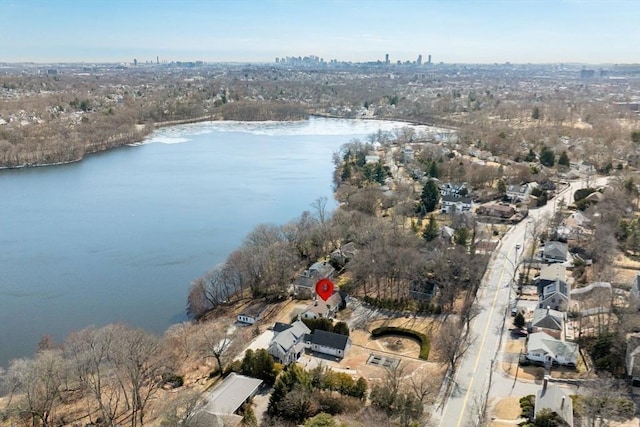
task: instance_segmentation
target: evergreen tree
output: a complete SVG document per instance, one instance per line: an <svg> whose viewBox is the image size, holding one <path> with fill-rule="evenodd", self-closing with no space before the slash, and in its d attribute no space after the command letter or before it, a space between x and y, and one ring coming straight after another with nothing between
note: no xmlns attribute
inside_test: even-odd
<svg viewBox="0 0 640 427"><path fill-rule="evenodd" d="M543 148L540 153L540 162L545 166L550 167L554 166L555 162L555 156L554 151L547 147L543 147Z"/></svg>
<svg viewBox="0 0 640 427"><path fill-rule="evenodd" d="M438 228L436 220L433 214L429 216L429 221L427 225L423 231L422 236L426 241L431 241L435 239L438 235Z"/></svg>
<svg viewBox="0 0 640 427"><path fill-rule="evenodd" d="M570 161L566 151L563 151L559 157L558 160L558 165L560 165L568 167L570 166Z"/></svg>
<svg viewBox="0 0 640 427"><path fill-rule="evenodd" d="M439 176L439 172L437 167L437 163L434 161L433 160L430 164L428 172L428 176L435 178L438 178Z"/></svg>
<svg viewBox="0 0 640 427"><path fill-rule="evenodd" d="M429 180L424 186L421 196L421 205L425 213L433 212L436 208L439 202L440 198L440 194L437 186L433 180Z"/></svg>
<svg viewBox="0 0 640 427"><path fill-rule="evenodd" d="M469 238L469 231L464 227L463 227L456 230L454 236L454 241L457 245L466 246Z"/></svg>
<svg viewBox="0 0 640 427"><path fill-rule="evenodd" d="M519 311L515 315L513 323L515 327L519 328L523 328L525 325L525 319L523 314Z"/></svg>

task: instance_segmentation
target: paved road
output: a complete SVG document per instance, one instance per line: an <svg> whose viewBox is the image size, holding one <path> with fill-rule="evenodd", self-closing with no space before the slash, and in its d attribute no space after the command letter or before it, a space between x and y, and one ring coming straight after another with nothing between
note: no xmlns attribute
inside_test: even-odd
<svg viewBox="0 0 640 427"><path fill-rule="evenodd" d="M478 425L479 415L484 407L487 397L498 397L512 395L522 395L534 393L540 386L529 382L514 382L512 378L506 376L499 367L503 358L502 347L509 331L509 300L515 298L515 293L511 286L516 266L525 252L529 242L525 241L531 239L531 226L529 221L544 221L552 215L556 205L556 200L564 199L564 205L572 203L573 193L578 189L586 186L584 180L572 182L544 207L530 211L529 218L511 228L504 236L492 256L486 273L483 278L477 299L482 311L472 322L470 326L475 342L461 361L454 376L451 395L440 412L436 412L432 419L436 420L439 416L439 425L443 427L468 427ZM606 183L606 178L597 180L599 185Z"/></svg>

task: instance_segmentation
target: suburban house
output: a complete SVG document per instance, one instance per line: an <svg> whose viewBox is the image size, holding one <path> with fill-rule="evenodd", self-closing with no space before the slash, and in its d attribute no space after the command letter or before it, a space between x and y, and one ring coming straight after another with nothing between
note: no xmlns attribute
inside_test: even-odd
<svg viewBox="0 0 640 427"><path fill-rule="evenodd" d="M528 330L533 333L540 332L544 332L557 339L563 339L564 333L564 325L565 313L547 308L536 308L533 313L533 316Z"/></svg>
<svg viewBox="0 0 640 427"><path fill-rule="evenodd" d="M576 367L579 355L579 349L578 344L557 339L544 332L537 332L529 335L526 348L526 356L529 360L546 364L556 364Z"/></svg>
<svg viewBox="0 0 640 427"><path fill-rule="evenodd" d="M557 263L550 264L545 264L541 266L539 276L540 280L546 280L552 282L557 280L566 281L566 268L563 264Z"/></svg>
<svg viewBox="0 0 640 427"><path fill-rule="evenodd" d="M508 185L506 191L506 196L514 202L523 202L527 201L529 197L531 192L536 185L535 183L527 183L529 184L515 185Z"/></svg>
<svg viewBox="0 0 640 427"><path fill-rule="evenodd" d="M214 415L232 415L236 413L241 406L256 394L262 382L262 380L241 375L234 373L230 373L225 380L208 395L206 402L200 411ZM221 424L224 425L233 425L231 424ZM217 424L208 424L212 426Z"/></svg>
<svg viewBox="0 0 640 427"><path fill-rule="evenodd" d="M313 334L307 337L307 345L310 350L314 352L335 356L339 358L344 358L351 345L351 340L348 336L322 330L316 329Z"/></svg>
<svg viewBox="0 0 640 427"><path fill-rule="evenodd" d="M405 145L402 149L402 159L404 163L413 161L415 156L415 152L413 148L409 145Z"/></svg>
<svg viewBox="0 0 640 427"><path fill-rule="evenodd" d="M491 203L493 204L486 204L479 207L476 212L480 215L483 215L496 218L507 219L512 217L516 212L513 206Z"/></svg>
<svg viewBox="0 0 640 427"><path fill-rule="evenodd" d="M465 197L450 195L446 195L441 197L441 212L444 213L459 212L470 211L472 207L473 202L470 197Z"/></svg>
<svg viewBox="0 0 640 427"><path fill-rule="evenodd" d="M467 183L457 184L446 183L440 186L440 193L442 197L447 196L464 197L468 196L469 192L468 188L466 187Z"/></svg>
<svg viewBox="0 0 640 427"><path fill-rule="evenodd" d="M537 417L537 414L544 409L554 412L570 427L574 426L573 417L573 413L572 400L567 393L560 388L554 385L548 385L548 378L545 376L542 389L537 391L534 406L534 417Z"/></svg>
<svg viewBox="0 0 640 427"><path fill-rule="evenodd" d="M550 308L554 310L567 311L569 305L571 288L567 283L561 280L556 280L546 285L542 280L542 288L539 297L538 308Z"/></svg>
<svg viewBox="0 0 640 427"><path fill-rule="evenodd" d="M318 281L324 278L332 278L335 273L335 269L327 262L316 262L303 272L296 282L295 285L295 291L296 295L301 296L303 295L310 296L315 294L315 287Z"/></svg>
<svg viewBox="0 0 640 427"><path fill-rule="evenodd" d="M357 254L358 250L353 242L350 242L345 244L331 252L330 257L331 262L337 265L342 267L353 258Z"/></svg>
<svg viewBox="0 0 640 427"><path fill-rule="evenodd" d="M300 313L300 318L309 319L325 318L329 319L333 318L340 308L343 303L342 297L338 291L336 291L325 301L317 297L316 296L315 300Z"/></svg>
<svg viewBox="0 0 640 427"><path fill-rule="evenodd" d="M633 386L640 387L640 333L635 333L628 337L626 354L625 361L627 375L631 378Z"/></svg>
<svg viewBox="0 0 640 427"><path fill-rule="evenodd" d="M564 263L567 259L568 248L567 243L560 242L556 241L547 241L542 249L541 256L544 261L550 263Z"/></svg>
<svg viewBox="0 0 640 427"><path fill-rule="evenodd" d="M365 163L368 164L374 164L379 162L380 161L380 157L377 154L373 153L372 154L366 155L365 158Z"/></svg>
<svg viewBox="0 0 640 427"><path fill-rule="evenodd" d="M291 324L276 323L273 330L276 334L269 345L268 351L276 360L284 365L294 362L298 359L303 352L305 347L304 339L305 335L311 333L310 329L301 321L299 320Z"/></svg>
<svg viewBox="0 0 640 427"><path fill-rule="evenodd" d="M262 302L251 305L242 311L237 317L238 322L246 324L251 325L255 324L261 317L266 310L267 306Z"/></svg>

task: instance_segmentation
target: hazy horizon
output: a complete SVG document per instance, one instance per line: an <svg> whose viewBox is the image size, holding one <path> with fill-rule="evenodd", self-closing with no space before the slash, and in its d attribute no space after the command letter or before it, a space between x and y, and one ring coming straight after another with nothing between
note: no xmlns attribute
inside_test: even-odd
<svg viewBox="0 0 640 427"><path fill-rule="evenodd" d="M284 0L206 1L199 0L135 1L22 1L0 0L0 62L67 63L121 63L154 61L202 61L210 63L273 63L276 57L317 55L325 60L364 62L383 60L387 52L391 62L415 61L420 54L424 63L431 54L433 62L476 64L510 63L515 64L632 64L640 62L640 0L487 1L395 1L345 0L292 2Z"/></svg>

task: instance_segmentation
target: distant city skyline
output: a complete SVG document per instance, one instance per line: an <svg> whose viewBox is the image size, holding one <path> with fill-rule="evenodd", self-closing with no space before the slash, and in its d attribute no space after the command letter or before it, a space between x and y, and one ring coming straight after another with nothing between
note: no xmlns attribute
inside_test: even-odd
<svg viewBox="0 0 640 427"><path fill-rule="evenodd" d="M423 63L430 54L434 63L574 63L605 64L640 63L640 0L540 0L434 1L403 0L397 1L343 0L311 1L267 0L212 1L200 0L128 1L122 0L60 1L0 0L0 62L118 62L131 63L135 57L139 63L162 61L242 62L273 63L277 57L317 55L327 61L333 60L358 62L383 61L388 52L390 63L414 61L422 54Z"/></svg>

